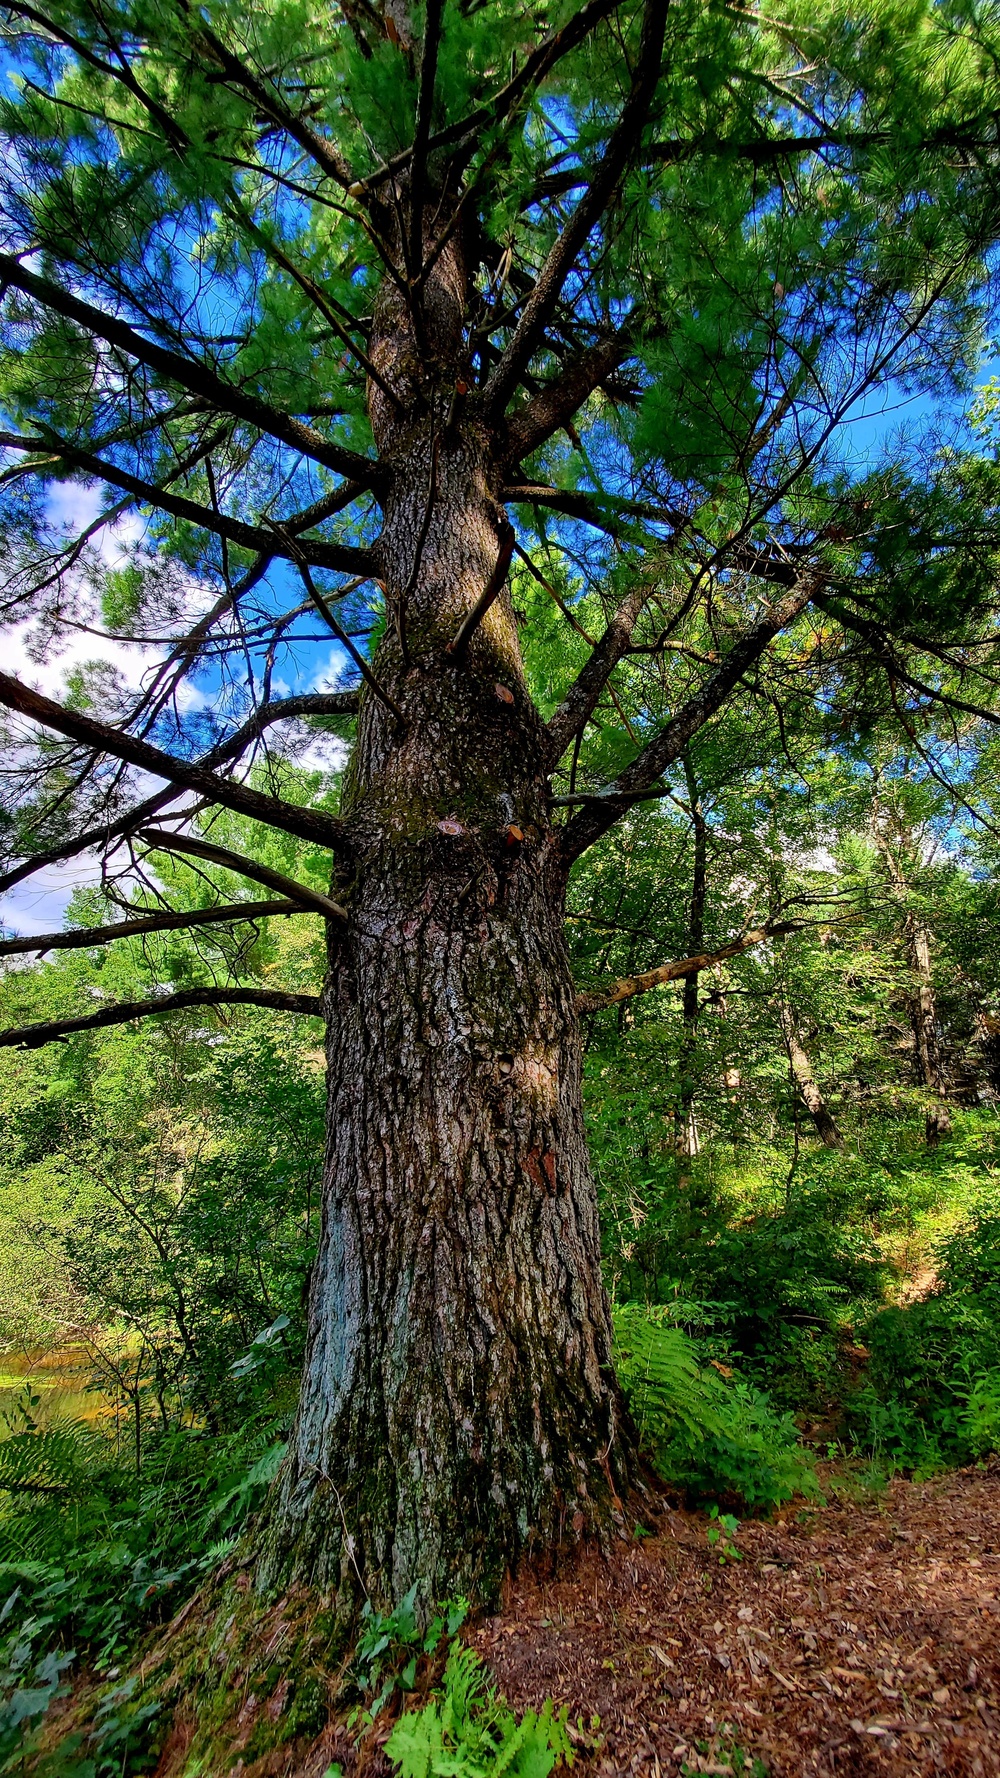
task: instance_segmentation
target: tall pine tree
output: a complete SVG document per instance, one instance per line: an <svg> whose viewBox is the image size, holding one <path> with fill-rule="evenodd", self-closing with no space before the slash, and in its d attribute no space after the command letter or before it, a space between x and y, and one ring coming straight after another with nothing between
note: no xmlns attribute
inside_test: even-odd
<svg viewBox="0 0 1000 1778"><path fill-rule="evenodd" d="M990 253L1000 232L998 26L992 10L959 0L744 5L714 1L341 0L267 0L252 9L212 0L16 0L7 6L2 230L4 621L43 650L87 630L148 646L150 666L138 690L105 671L78 674L62 702L0 672L8 742L5 888L81 853L100 856L109 881L165 854L224 866L271 896L200 910L201 921L310 909L327 918L330 963L322 1000L242 982L186 993L180 1004L244 999L324 1017L329 1103L323 1234L312 1277L308 1349L298 1419L262 1537L260 1576L399 1595L491 1594L522 1554L625 1522L634 1452L615 1381L581 1108L578 1009L563 936L564 887L574 862L654 799L733 690L862 662L902 703L965 699L993 618L995 473L952 450L857 479L841 437L853 414L901 390L960 391L979 353ZM277 721L357 714L339 814L293 799L268 733ZM325 894L213 841L212 809L231 810L303 840L329 860ZM669 720L626 721L602 749L586 741L626 669L672 688ZM342 649L358 691L296 691L288 651L318 631ZM3 1036L25 1044L179 1004L160 999ZM146 527L129 561L108 568L108 543L131 513ZM100 492L73 536L59 529L68 485ZM583 586L605 615L592 636L571 609Z"/></svg>

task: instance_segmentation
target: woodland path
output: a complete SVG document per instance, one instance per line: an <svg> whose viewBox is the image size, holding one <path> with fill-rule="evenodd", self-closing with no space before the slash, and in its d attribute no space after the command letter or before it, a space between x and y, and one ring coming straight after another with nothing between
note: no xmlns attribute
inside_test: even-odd
<svg viewBox="0 0 1000 1778"><path fill-rule="evenodd" d="M741 1747L763 1759L772 1778L859 1774L947 1773L974 1778L1000 1771L1000 1461L985 1468L959 1471L919 1484L898 1480L875 1502L786 1511L773 1522L745 1522L737 1536L744 1560L721 1567L706 1545L705 1516L671 1510L660 1522L658 1535L621 1550L609 1566L586 1560L569 1579L516 1586L500 1615L472 1636L514 1706L538 1705L549 1694L570 1705L571 1720L599 1713L604 1744L573 1768L579 1775L646 1774L729 1770L718 1728L730 1724Z"/></svg>

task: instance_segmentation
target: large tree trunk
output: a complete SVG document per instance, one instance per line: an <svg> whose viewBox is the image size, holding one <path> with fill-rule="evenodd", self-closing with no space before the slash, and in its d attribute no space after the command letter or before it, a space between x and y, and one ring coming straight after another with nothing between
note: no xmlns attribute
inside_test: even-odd
<svg viewBox="0 0 1000 1778"><path fill-rule="evenodd" d="M526 1550L555 1548L620 1514L627 1469L580 1096L579 1038L563 926L563 883L549 817L542 725L526 688L512 607L502 592L459 655L446 648L494 575L505 533L495 439L463 411L460 322L466 294L460 255L453 247L438 258L428 302L429 336L419 346L397 290L382 293L370 355L399 397L399 411L375 388L370 401L377 444L394 471L379 549L391 625L378 650L373 672L405 720L366 690L343 808L352 852L347 923L331 931L328 1009L329 1125L322 1234L312 1277L307 1353L299 1413L270 1515L261 1581L295 1578L390 1602L417 1582L426 1601L462 1592L488 1598Z"/></svg>

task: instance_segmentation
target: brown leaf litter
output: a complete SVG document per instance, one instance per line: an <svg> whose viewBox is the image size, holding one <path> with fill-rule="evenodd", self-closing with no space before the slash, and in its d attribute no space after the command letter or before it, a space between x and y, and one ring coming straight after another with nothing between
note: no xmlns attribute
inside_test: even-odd
<svg viewBox="0 0 1000 1778"><path fill-rule="evenodd" d="M705 1515L670 1510L655 1536L620 1548L609 1562L584 1556L569 1577L512 1586L503 1613L470 1634L514 1708L537 1707L547 1695L569 1706L571 1722L600 1715L598 1751L581 1755L575 1770L595 1777L727 1770L732 1742L764 1762L773 1778L943 1773L972 1778L1000 1772L1000 1462L917 1483L898 1480L875 1502L786 1510L774 1522L746 1521L735 1538L744 1560L722 1565L707 1543Z"/></svg>

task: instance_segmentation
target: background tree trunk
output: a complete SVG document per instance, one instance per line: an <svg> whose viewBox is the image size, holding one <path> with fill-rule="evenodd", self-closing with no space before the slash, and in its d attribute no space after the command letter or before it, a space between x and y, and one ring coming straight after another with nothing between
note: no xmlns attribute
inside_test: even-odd
<svg viewBox="0 0 1000 1778"><path fill-rule="evenodd" d="M694 1112L695 1088L695 1069L699 1007L699 972L694 972L683 980L682 1033L679 1062L680 1084L678 1107L678 1151L682 1156L691 1157L697 1154L700 1146ZM697 956L703 952L707 882L707 825L689 756L685 755L683 762L687 784L689 807L693 828L693 867L687 938L687 957Z"/></svg>
<svg viewBox="0 0 1000 1778"><path fill-rule="evenodd" d="M843 1138L814 1076L810 1059L799 1034L793 1012L787 1001L782 999L779 1009L779 1020L793 1078L800 1097L807 1110L824 1145L841 1151L844 1146Z"/></svg>
<svg viewBox="0 0 1000 1778"><path fill-rule="evenodd" d="M928 1109L925 1127L927 1145L932 1147L952 1130L950 1113L944 1097L944 1083L937 1029L937 1011L931 966L930 935L925 926L912 911L907 917L907 937L911 964L916 980L910 1003L917 1064L921 1081L937 1100Z"/></svg>
<svg viewBox="0 0 1000 1778"><path fill-rule="evenodd" d="M914 907L908 907L904 917L904 938L908 963L914 979L913 987L907 996L909 1014L914 1036L914 1057L917 1079L934 1097L926 1115L925 1134L927 1146L933 1146L953 1129L945 1096L944 1081L937 1025L937 1010L931 965L930 932ZM898 899L903 902L911 893L899 852L914 851L913 833L905 832L898 853L880 828L877 819L872 823L875 843L883 858L892 887Z"/></svg>
<svg viewBox="0 0 1000 1778"><path fill-rule="evenodd" d="M458 344L465 283L457 248L439 256L427 303L432 335L418 349L405 305L394 287L383 296L370 355L399 396L399 411L375 388L370 401L377 443L394 470L379 548L388 606L397 620L378 648L373 672L405 720L367 690L343 804L352 855L348 921L331 929L328 1016L329 1116L323 1228L312 1279L307 1354L299 1413L272 1512L260 1579L298 1578L391 1602L417 1582L424 1600L492 1595L523 1552L557 1546L621 1513L628 1466L601 1269L597 1212L581 1110L579 1037L564 930L563 881L549 819L542 725L526 688L510 599L501 591L464 651L447 659L448 645L494 575L505 537L493 440L479 421L462 417Z"/></svg>

